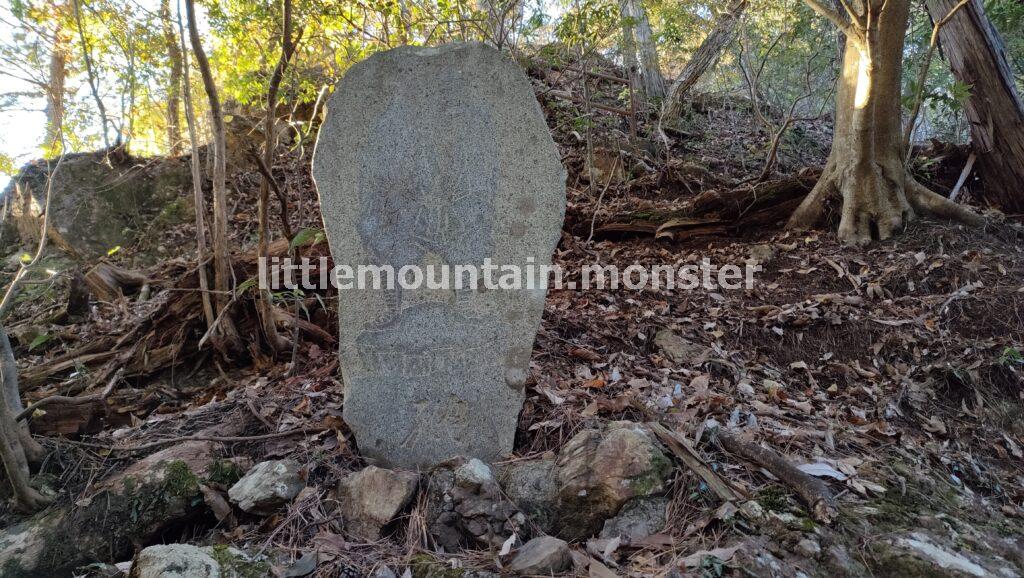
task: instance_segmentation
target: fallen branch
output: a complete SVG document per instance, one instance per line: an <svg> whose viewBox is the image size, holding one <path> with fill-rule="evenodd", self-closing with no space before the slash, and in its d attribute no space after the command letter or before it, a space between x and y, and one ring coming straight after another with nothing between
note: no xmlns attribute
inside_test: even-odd
<svg viewBox="0 0 1024 578"><path fill-rule="evenodd" d="M567 91L557 90L551 90L544 93L553 97L578 103L586 104L587 100L582 97L574 95ZM631 111L594 102L589 102L590 106L597 109L629 118L634 115Z"/></svg>
<svg viewBox="0 0 1024 578"><path fill-rule="evenodd" d="M123 374L123 370L118 370L108 383L102 392L84 396L69 396L57 395L47 397L33 403L17 414L16 421L20 421L25 419L32 415L35 411L51 405L75 406L104 401L113 390L116 384L120 381Z"/></svg>
<svg viewBox="0 0 1024 578"><path fill-rule="evenodd" d="M657 422L648 422L647 425L651 430L668 449L673 452L680 461L696 474L724 501L735 501L743 497L732 486L712 470L697 453L695 449L681 436Z"/></svg>
<svg viewBox="0 0 1024 578"><path fill-rule="evenodd" d="M215 436L199 435L168 438L135 446L119 447L95 443L75 441L66 442L76 445L113 451L126 452L142 451L170 444L197 441L203 441L225 443L233 443L261 441L286 437L297 434L311 434L320 433L329 429L325 427L315 428L298 428L281 432L251 436Z"/></svg>
<svg viewBox="0 0 1024 578"><path fill-rule="evenodd" d="M767 470L797 493L810 508L812 518L823 523L830 523L838 514L834 497L825 482L802 471L793 465L777 452L771 449L752 442L747 442L732 434L719 429L716 439L725 450L759 466Z"/></svg>

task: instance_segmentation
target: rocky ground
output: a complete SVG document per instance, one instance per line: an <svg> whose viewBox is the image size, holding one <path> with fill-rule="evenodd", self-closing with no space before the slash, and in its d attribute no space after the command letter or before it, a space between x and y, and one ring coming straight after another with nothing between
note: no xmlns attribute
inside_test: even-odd
<svg viewBox="0 0 1024 578"><path fill-rule="evenodd" d="M230 362L198 346L203 334L194 293L194 236L187 217L141 209L104 242L121 248L79 260L55 250L8 318L28 403L52 395L99 391L113 379L116 386L101 403L34 412L32 424L49 452L37 480L56 495L55 505L31 518L0 509L0 576L186 576L491 576L495 575L682 576L1015 576L1024 574L1024 315L1022 227L997 215L983 232L937 223L915 223L894 240L863 249L840 247L830 232L782 233L772 212L759 223L704 216L698 228L621 226L687 211L699 195L737 190L761 164L751 160L768 142L729 94L703 96L688 124L670 133L672 155L661 157L643 121L634 140L623 116L598 108L588 131L577 121L588 106L550 94L572 88L572 75L548 59L529 68L571 177L566 229L554 259L570 272L585 264L759 264L755 286L745 291L551 291L537 342L514 455L496 465L458 458L422 475L367 466L341 418L343 387L337 380L335 293L277 294L284 310L300 312L296 354L275 359L257 348ZM318 226L319 210L308 172L308 149L281 156L273 170L285 189L294 232ZM258 173L240 165L232 175L232 235L239 275L250 275ZM124 298L93 299L86 311L65 316L70 289L98 261L145 274ZM785 148L775 180L822 162L828 133L814 125L801 138L817 144ZM87 156L107 180L167 172L160 162ZM958 175L959 150L932 145L927 175L935 188L948 190ZM598 80L595 101L612 108L625 106L615 81ZM243 329L255 293L239 289L237 300ZM327 254L318 235L306 234L303 252ZM746 142L746 168L736 162L735 139Z"/></svg>

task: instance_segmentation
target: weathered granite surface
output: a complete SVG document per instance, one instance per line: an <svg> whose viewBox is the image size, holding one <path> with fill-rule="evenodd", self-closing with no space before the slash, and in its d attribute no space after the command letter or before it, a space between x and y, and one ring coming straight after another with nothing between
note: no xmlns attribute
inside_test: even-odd
<svg viewBox="0 0 1024 578"><path fill-rule="evenodd" d="M473 43L430 48L402 47L375 55L350 69L331 98L314 155L313 170L332 254L337 265L391 265L396 272L404 265L483 265L486 258L496 265L548 265L559 236L565 208L565 172L529 83L519 68L491 47ZM383 465L426 468L458 455L492 460L511 450L532 347L543 309L545 289L347 289L340 291L340 356L346 390L344 415L363 454Z"/></svg>

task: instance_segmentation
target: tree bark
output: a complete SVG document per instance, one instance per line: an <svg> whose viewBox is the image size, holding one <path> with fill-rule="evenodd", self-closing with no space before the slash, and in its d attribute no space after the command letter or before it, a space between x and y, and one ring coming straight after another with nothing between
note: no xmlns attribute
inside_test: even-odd
<svg viewBox="0 0 1024 578"><path fill-rule="evenodd" d="M176 157L181 154L183 148L181 134L180 106L182 87L182 54L172 20L169 0L161 0L160 9L160 17L170 70L167 89L167 143L169 154Z"/></svg>
<svg viewBox="0 0 1024 578"><path fill-rule="evenodd" d="M49 69L49 75L46 92L46 131L43 145L45 150L52 154L57 151L60 140L60 133L63 122L65 110L65 83L67 75L68 38L63 26L63 21L59 16L55 23L55 29L53 39L53 48L50 56ZM57 11L62 12L64 7L57 7Z"/></svg>
<svg viewBox="0 0 1024 578"><path fill-rule="evenodd" d="M105 105L99 91L99 80L93 64L91 47L86 36L81 13L80 0L72 0L73 10L86 69L88 83L100 117L102 129L102 135L105 148L110 148L108 129L110 124Z"/></svg>
<svg viewBox="0 0 1024 578"><path fill-rule="evenodd" d="M624 34L623 47L636 52L629 55L624 55L624 61L630 64L635 63L639 77L641 88L648 98L663 98L666 92L664 79L661 73L659 60L653 34L646 11L641 0L620 0L620 13L624 26L629 28L628 36Z"/></svg>
<svg viewBox="0 0 1024 578"><path fill-rule="evenodd" d="M843 200L838 236L846 243L861 245L889 238L918 213L928 213L977 225L983 222L979 216L918 184L906 168L902 157L901 90L902 59L905 33L909 15L909 0L866 0L858 12L850 10L849 21L817 0L804 0L816 11L840 27L847 38L839 89L837 94L833 146L821 179L790 219L790 228L805 228L816 224L821 218L825 201L837 192Z"/></svg>
<svg viewBox="0 0 1024 578"><path fill-rule="evenodd" d="M283 0L283 8L281 54L268 85L266 114L264 121L264 136L263 163L269 171L273 164L274 153L277 143L275 130L277 101L280 84L293 54L298 40L292 38L292 0ZM267 341L271 348L277 352L286 350L290 345L289 341L280 335L277 330L270 291L264 288L260 293L260 311L262 324ZM268 222L270 182L271 174L264 174L260 186L258 208L258 254L260 258L268 258Z"/></svg>
<svg viewBox="0 0 1024 578"><path fill-rule="evenodd" d="M220 320L217 324L214 343L223 352L242 350L240 339L229 312L225 310L229 304L229 296L232 291L232 275L227 236L226 161L226 130L216 84L199 35L195 13L194 0L185 0L186 12L191 46L202 77L204 88L208 98L213 136L213 219L212 236L214 271L215 309Z"/></svg>
<svg viewBox="0 0 1024 578"><path fill-rule="evenodd" d="M970 124L972 141L984 182L986 199L1008 212L1024 213L1024 194L1021 190L1021 184L1024 180L1024 105L1016 89L1014 79L1001 38L985 14L983 4L978 0L971 0L939 30L940 45L958 81L973 86L964 111ZM959 0L926 0L926 6L933 20L939 21L957 4Z"/></svg>
<svg viewBox="0 0 1024 578"><path fill-rule="evenodd" d="M16 506L22 511L33 512L48 504L50 500L30 485L30 477L29 462L41 459L42 450L29 434L27 425L18 423L15 416L23 409L18 386L17 369L8 337L2 326L0 327L0 385L3 389L0 396L0 461L3 465L7 480L13 491Z"/></svg>
<svg viewBox="0 0 1024 578"><path fill-rule="evenodd" d="M196 121L191 94L191 86L189 66L182 66L182 94L190 146L190 164L194 198L197 250L197 272L207 330L213 327L215 318L210 297L207 269L207 228L205 223L206 205L202 187L203 179L199 161L199 150ZM183 63L188 60L188 51L185 41L185 34L179 9L177 19L179 48Z"/></svg>
<svg viewBox="0 0 1024 578"><path fill-rule="evenodd" d="M714 28L701 44L682 72L672 84L667 97L662 108L661 119L668 119L678 117L682 109L682 105L688 92L696 83L718 60L723 51L735 38L738 23L748 4L747 0L733 0L726 11L719 19Z"/></svg>

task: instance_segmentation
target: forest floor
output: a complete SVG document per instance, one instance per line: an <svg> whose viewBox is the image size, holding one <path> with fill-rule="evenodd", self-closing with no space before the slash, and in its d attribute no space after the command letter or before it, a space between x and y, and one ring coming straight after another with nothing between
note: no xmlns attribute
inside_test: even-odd
<svg viewBox="0 0 1024 578"><path fill-rule="evenodd" d="M535 63L530 72L570 174L566 226L554 260L569 272L593 262L620 266L710 262L763 266L752 288L740 291L550 291L537 341L515 448L516 459L555 453L576 432L609 420L657 421L688 439L702 461L744 498L724 503L697 474L680 464L672 477L668 522L659 533L636 543L595 540L575 545L578 574L604 576L911 576L1024 575L1024 228L997 218L984 231L931 222L913 223L895 239L860 249L841 246L831 232L789 233L774 224L749 226L716 223L688 229L604 225L636 222L637 215L673 215L702 193L735 189L760 172L769 135L754 124L742 97L717 95L696 100L684 125L669 133L673 150L666 161L653 152L652 140L632 139L624 116L599 109L593 123L579 124L586 105L549 96L568 84L561 69ZM164 446L124 452L123 448L165 441L172 446L201 431L241 437L308 428L305 435L224 443L225 454L258 461L290 457L303 464L308 488L284 510L265 516L216 512L164 530L148 541L228 544L250 553L268 553L279 576L368 575L382 565L418 576L458 576L453 567L498 571L509 559L494 550L425 558L421 503L417 503L388 539L366 544L345 533L331 506L338 480L365 465L341 417L342 399L335 348L337 293L303 295L300 308L311 326L302 332L295 355L275 359L254 347L245 360L228 361L198 349L198 313L174 313L175 287L192 272L194 228L183 224L176 231L122 250L106 260L133 269L143 251L175 256L145 270L155 281L151 300L131 296L94 305L87 321L43 328L52 339L18 340L21 330L66 299L69 275L31 285L7 322L22 373L55 364L93 341L150 338L180 316L174 338L187 344L169 368L126 376L99 412L38 414L33 424L49 452L42 476L57 494L57 507L78 508L97 484ZM791 484L723 449L713 433L717 426L742 432L741 438L763 442L829 485L841 512L832 523L818 522ZM297 149L281 157L273 169L288 196L293 230L321 226L317 198L309 173L309 151ZM232 173L232 240L240 261L253 250L259 174L246 167ZM66 368L22 389L28 403L59 392L102 389L106 362L71 356ZM771 180L822 164L830 135L814 124L787 140ZM962 167L962 150L934 148L925 178L946 193ZM619 108L616 82L595 82L595 100ZM587 165L588 132L592 149L613 151L611 163ZM0 509L1 526L26 521L11 510ZM255 292L240 296L239 309L251 310ZM328 255L323 242L304 249L309 255Z"/></svg>

